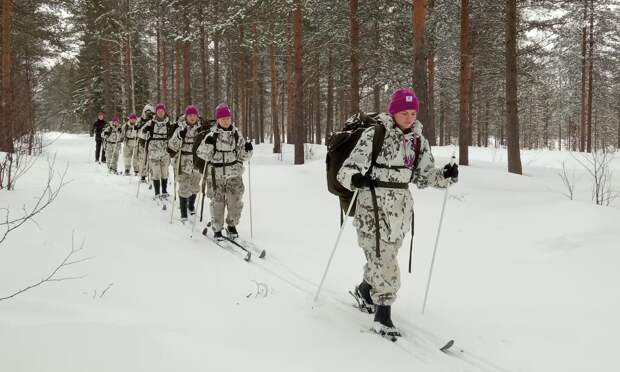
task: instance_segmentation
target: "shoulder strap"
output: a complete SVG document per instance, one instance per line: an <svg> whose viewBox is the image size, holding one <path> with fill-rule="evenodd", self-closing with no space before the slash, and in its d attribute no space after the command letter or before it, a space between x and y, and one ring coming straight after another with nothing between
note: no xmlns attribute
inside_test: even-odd
<svg viewBox="0 0 620 372"><path fill-rule="evenodd" d="M383 145L386 133L386 129L384 125L380 123L374 124L375 130L373 138L373 142L371 159L371 169L375 165L379 154Z"/></svg>
<svg viewBox="0 0 620 372"><path fill-rule="evenodd" d="M423 138L424 137L420 136L416 138L414 149L414 162L413 169L417 168L418 163L419 163L421 151L421 147Z"/></svg>

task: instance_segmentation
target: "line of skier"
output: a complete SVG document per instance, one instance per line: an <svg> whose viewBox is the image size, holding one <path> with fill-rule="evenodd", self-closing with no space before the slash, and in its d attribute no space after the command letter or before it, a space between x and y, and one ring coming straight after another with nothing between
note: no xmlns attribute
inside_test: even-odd
<svg viewBox="0 0 620 372"><path fill-rule="evenodd" d="M350 212L354 219L358 242L366 257L362 281L352 292L361 310L374 314L373 329L379 334L394 339L401 335L391 319L391 306L396 299L400 284L398 252L409 230L413 231L413 198L408 186L445 188L458 181L458 167L453 160L441 169L434 166L434 159L427 140L422 134L422 125L417 119L419 101L412 89L395 90L391 95L387 113L356 115L349 119L342 131L334 133L328 141L327 174L329 191L340 197L342 212ZM171 121L162 103L153 108L150 104L144 107L141 117L131 114L122 126L116 116L108 126L102 126L103 112L93 127L94 132L101 133L110 172L117 173L116 165L123 143L124 175L130 175L132 170L144 184L150 176L156 199L168 201L168 169L172 163L178 186L180 215L183 222L196 212L197 194L206 194L210 201L211 228L217 241L238 237L237 229L243 206L242 200L245 189L242 177L245 162L253 156L252 142L246 141L232 121L232 112L226 104L219 104L215 110L215 122L202 120L196 107L189 105L176 124ZM97 137L96 156L98 161L101 138ZM224 226L227 236L223 236Z"/></svg>
<svg viewBox="0 0 620 372"><path fill-rule="evenodd" d="M141 183L146 184L148 178L152 184L155 200L164 203L169 202L168 184L169 168L172 163L177 189L181 222L186 223L190 216L196 214L196 197L202 190L210 200L211 227L215 240L224 240L224 226L228 238L238 238L237 227L241 217L245 187L243 182L244 162L252 158L253 144L245 139L233 122L231 109L224 102L215 108L215 121L204 121L195 105L187 106L183 115L175 122L169 116L163 102L154 106L146 104L140 117L133 113L129 115L126 122L121 124L118 116L114 116L109 124L104 121L105 113L98 113L98 120L92 125L91 136L96 135L95 159L98 163L106 162L110 174L124 174L116 169L122 151L125 176L138 175Z"/></svg>

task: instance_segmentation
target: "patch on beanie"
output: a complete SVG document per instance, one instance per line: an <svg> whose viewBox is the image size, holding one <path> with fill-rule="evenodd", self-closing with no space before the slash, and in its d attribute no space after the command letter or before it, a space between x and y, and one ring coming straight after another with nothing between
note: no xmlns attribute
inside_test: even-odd
<svg viewBox="0 0 620 372"><path fill-rule="evenodd" d="M406 98L406 102L413 102L413 96L409 95L404 98Z"/></svg>

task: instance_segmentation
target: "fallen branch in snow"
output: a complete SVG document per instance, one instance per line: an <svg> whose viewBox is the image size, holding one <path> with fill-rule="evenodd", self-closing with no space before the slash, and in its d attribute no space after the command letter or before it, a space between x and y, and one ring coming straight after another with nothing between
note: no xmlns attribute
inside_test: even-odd
<svg viewBox="0 0 620 372"><path fill-rule="evenodd" d="M56 159L55 155L51 160L48 157L48 177L44 188L34 205L28 210L25 205L22 208L24 215L19 218L11 220L10 217L10 210L7 208L3 208L6 214L3 222L0 222L0 226L4 226L5 230L0 239L0 244L4 242L10 232L18 228L29 221L36 222L33 218L51 204L59 194L63 187L71 181L64 181L68 170L68 164L62 173L58 172L59 176L59 181L54 187L53 182L56 174L55 167Z"/></svg>
<svg viewBox="0 0 620 372"><path fill-rule="evenodd" d="M78 249L75 248L74 233L73 231L72 236L71 250L49 275L38 282L30 285L7 296L0 297L0 301L7 300L32 289L42 285L43 283L57 282L80 279L84 278L87 275L75 276L56 277L60 270L68 266L79 262L83 262L92 258L93 257L71 261L70 261L73 256L84 249L85 241L83 239Z"/></svg>

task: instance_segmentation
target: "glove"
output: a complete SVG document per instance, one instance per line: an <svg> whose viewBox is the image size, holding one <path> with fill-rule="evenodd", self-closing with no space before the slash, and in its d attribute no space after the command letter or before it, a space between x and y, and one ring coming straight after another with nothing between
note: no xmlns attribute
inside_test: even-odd
<svg viewBox="0 0 620 372"><path fill-rule="evenodd" d="M186 127L182 129L179 133L180 138L183 139L186 137L187 133L187 127Z"/></svg>
<svg viewBox="0 0 620 372"><path fill-rule="evenodd" d="M214 135L208 136L205 137L205 143L208 144L215 146L215 145L217 141L217 136L215 133Z"/></svg>
<svg viewBox="0 0 620 372"><path fill-rule="evenodd" d="M355 188L359 188L368 187L372 184L372 179L367 175L363 175L360 173L356 173L358 174L354 174L351 178L351 183Z"/></svg>
<svg viewBox="0 0 620 372"><path fill-rule="evenodd" d="M251 142L246 142L244 147L245 151L245 152L249 152L253 150L253 146Z"/></svg>
<svg viewBox="0 0 620 372"><path fill-rule="evenodd" d="M443 173L444 178L451 178L454 183L458 182L458 174L459 176L458 165L455 163L449 163L444 166Z"/></svg>

